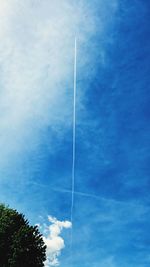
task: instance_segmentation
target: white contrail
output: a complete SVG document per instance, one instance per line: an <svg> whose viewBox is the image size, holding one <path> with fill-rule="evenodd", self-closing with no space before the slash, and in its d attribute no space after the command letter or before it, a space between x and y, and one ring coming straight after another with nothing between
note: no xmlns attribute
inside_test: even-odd
<svg viewBox="0 0 150 267"><path fill-rule="evenodd" d="M74 57L74 87L73 104L73 139L72 156L72 185L71 206L71 221L72 225L71 232L71 247L72 245L72 237L73 219L73 215L74 201L75 183L75 168L76 150L76 90L77 72L77 42L75 37Z"/></svg>
<svg viewBox="0 0 150 267"><path fill-rule="evenodd" d="M74 191L74 195L82 196L85 197L92 198L102 201L102 200L106 200L106 199L95 194L92 194L78 191ZM72 194L72 191L67 189L57 188L53 188L51 189L57 192L64 193ZM111 199L110 199L111 201L113 200Z"/></svg>

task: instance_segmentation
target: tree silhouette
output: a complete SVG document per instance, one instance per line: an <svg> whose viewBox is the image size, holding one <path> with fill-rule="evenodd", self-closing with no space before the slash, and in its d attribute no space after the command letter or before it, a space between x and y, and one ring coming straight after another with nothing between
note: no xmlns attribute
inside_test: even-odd
<svg viewBox="0 0 150 267"><path fill-rule="evenodd" d="M30 226L28 220L25 219L24 215L19 213L15 210L5 206L6 205L0 204L0 267L43 267L46 259L46 247L37 226Z"/></svg>

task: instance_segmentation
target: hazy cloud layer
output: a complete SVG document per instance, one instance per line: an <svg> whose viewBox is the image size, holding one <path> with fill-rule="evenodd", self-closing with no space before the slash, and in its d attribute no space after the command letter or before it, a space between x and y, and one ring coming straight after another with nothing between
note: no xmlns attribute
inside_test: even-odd
<svg viewBox="0 0 150 267"><path fill-rule="evenodd" d="M97 30L98 30L102 35L112 19L103 20L103 13L107 12L109 14L111 5L111 15L113 15L116 9L116 0L112 1L112 5L103 2L100 10L101 14L98 14L94 6L88 2L85 6L82 1L76 3L65 0L61 1L35 1L29 0L21 2L17 0L11 0L1 1L0 20L0 84L1 88L0 95L0 118L1 122L0 127L1 136L0 143L0 150L4 152L0 160L0 164L10 166L10 157L14 159L23 152L33 149L39 145L44 127L50 127L52 131L62 136L70 126L72 122L72 99L73 71L74 37L77 36L78 41L81 51L83 48L82 60L80 56L80 67L82 71L94 56L94 51L85 54L84 47ZM104 62L104 49L102 44L100 49L99 56ZM54 145L53 139L49 135L49 142ZM82 88L82 96L79 102L82 102L84 88Z"/></svg>

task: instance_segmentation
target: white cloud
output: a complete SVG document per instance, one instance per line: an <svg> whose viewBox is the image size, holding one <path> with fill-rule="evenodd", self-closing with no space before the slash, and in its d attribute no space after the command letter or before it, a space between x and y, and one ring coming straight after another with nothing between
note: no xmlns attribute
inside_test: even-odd
<svg viewBox="0 0 150 267"><path fill-rule="evenodd" d="M61 140L72 126L73 82L73 68L74 38L76 33L78 42L78 64L79 84L82 80L82 71L84 80L86 76L91 77L96 68L94 68L96 62L100 60L103 65L105 62L105 51L103 43L94 44L96 33L98 31L98 36L103 35L115 11L115 7L110 8L117 0L108 1L96 0L90 2L82 1L58 0L53 1L45 0L43 1L31 0L22 1L18 0L0 0L0 148L1 154L0 161L1 177L14 183L17 179L20 185L20 178L24 184L24 179L28 180L33 179L30 175L23 173L24 159L34 158L36 167L37 158L35 156L41 147L47 147L49 153L57 153L60 148ZM86 85L83 86L78 89L77 104L78 114L84 104ZM96 1L100 7L98 14ZM78 121L82 119L79 114ZM96 61L94 59L97 50Z"/></svg>
<svg viewBox="0 0 150 267"><path fill-rule="evenodd" d="M24 1L14 0L0 0L0 103L0 118L1 122L0 127L1 136L0 143L0 151L3 151L3 156L1 157L0 164L11 162L8 160L23 151L25 153L29 145L31 149L38 145L41 134L41 129L48 126L59 135L63 135L72 122L72 108L71 103L72 99L73 73L73 61L74 39L76 32L80 48L89 42L90 36L98 30L102 34L108 21L103 19L99 13L99 20L94 8L89 4L83 4L82 1L74 5L70 0L42 1L28 0ZM80 58L80 66L86 66L89 61L89 53L86 53L86 58L83 54ZM101 13L105 12L107 5L102 4ZM101 54L104 51L101 46ZM112 14L114 12L112 7Z"/></svg>
<svg viewBox="0 0 150 267"><path fill-rule="evenodd" d="M64 240L60 235L63 229L68 229L72 227L71 222L67 221L60 221L53 217L49 216L48 215L48 219L50 223L50 227L44 226L44 231L48 233L43 237L43 239L47 247L47 252L46 250L47 256L47 260L45 264L45 267L57 266L59 265L59 261L58 258L60 254L62 249L64 249L65 245Z"/></svg>

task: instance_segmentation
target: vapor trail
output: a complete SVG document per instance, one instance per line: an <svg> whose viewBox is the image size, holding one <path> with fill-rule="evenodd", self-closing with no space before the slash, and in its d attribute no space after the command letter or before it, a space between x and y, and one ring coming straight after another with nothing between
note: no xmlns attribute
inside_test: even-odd
<svg viewBox="0 0 150 267"><path fill-rule="evenodd" d="M74 200L75 184L75 169L76 151L76 90L77 72L77 42L75 37L74 55L74 87L73 104L73 139L72 156L72 185L71 206L71 221L72 225L71 232L71 247L72 245L72 241L73 217Z"/></svg>

